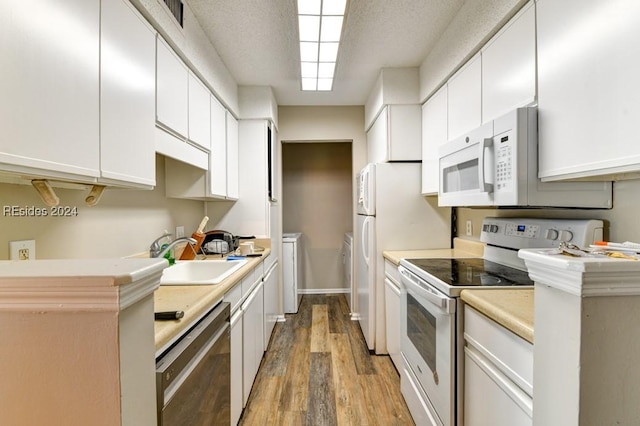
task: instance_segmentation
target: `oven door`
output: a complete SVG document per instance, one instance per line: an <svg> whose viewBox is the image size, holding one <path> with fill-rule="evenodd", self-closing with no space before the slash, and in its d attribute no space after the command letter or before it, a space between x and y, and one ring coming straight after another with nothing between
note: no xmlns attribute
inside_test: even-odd
<svg viewBox="0 0 640 426"><path fill-rule="evenodd" d="M439 179L440 183L438 200L439 206L484 206L493 204L494 177L493 140L493 123L490 122L467 134L443 144L439 150Z"/></svg>
<svg viewBox="0 0 640 426"><path fill-rule="evenodd" d="M401 351L407 360L408 366L414 374L428 399L427 405L433 408L437 417L446 426L453 425L455 420L455 357L456 299L448 297L413 274L404 267L400 266L402 286L401 301Z"/></svg>

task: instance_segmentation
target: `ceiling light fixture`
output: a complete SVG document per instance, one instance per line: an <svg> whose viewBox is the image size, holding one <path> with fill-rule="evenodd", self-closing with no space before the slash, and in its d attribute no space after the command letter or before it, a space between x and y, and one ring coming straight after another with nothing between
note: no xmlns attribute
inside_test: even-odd
<svg viewBox="0 0 640 426"><path fill-rule="evenodd" d="M301 76L301 87L303 91L331 91L333 87L333 80L346 8L347 0L297 0L300 44Z"/></svg>

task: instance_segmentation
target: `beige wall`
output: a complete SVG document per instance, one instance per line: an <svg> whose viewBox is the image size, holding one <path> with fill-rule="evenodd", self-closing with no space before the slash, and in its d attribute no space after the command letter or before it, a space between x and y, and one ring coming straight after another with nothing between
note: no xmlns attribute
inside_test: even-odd
<svg viewBox="0 0 640 426"><path fill-rule="evenodd" d="M542 209L516 210L479 209L458 208L458 235L467 238L465 234L465 225L467 220L472 220L474 239L479 239L482 220L485 216L510 217L537 217L560 218L576 218L599 219L605 221L605 238L610 241L622 242L627 241L640 242L640 222L638 221L640 209L640 179L614 182L613 199L613 209L607 210Z"/></svg>
<svg viewBox="0 0 640 426"><path fill-rule="evenodd" d="M83 203L88 191L69 189L55 189L62 206L78 207L78 215L74 217L14 217L0 214L0 259L9 259L8 242L12 240L35 239L37 258L93 258L120 257L148 251L149 244L166 230L174 234L177 225L185 225L185 234L190 235L204 215L204 202L167 199L164 194L164 157L156 156L156 173L157 187L152 191L113 189L107 188L98 206L88 207ZM4 206L46 207L30 185L0 184L0 208L4 214Z"/></svg>
<svg viewBox="0 0 640 426"><path fill-rule="evenodd" d="M351 230L355 230L354 223L355 219L354 215L356 198L354 185L356 173L367 163L366 135L364 129L364 106L316 107L287 107L279 107L279 140L287 142L351 142L351 177L350 181L351 193ZM326 283L334 289L338 284L342 285L342 278L335 283ZM311 281L312 284L307 283L306 287L311 289L310 285L321 285L320 281ZM283 222L283 231L289 231L287 224ZM307 266L307 270L313 270L317 267ZM319 276L313 279L319 280Z"/></svg>
<svg viewBox="0 0 640 426"><path fill-rule="evenodd" d="M352 166L351 155L352 147L350 141L337 143L285 143L282 147L282 161L283 167L282 180L283 232L302 232L305 257L305 268L304 289L328 289L344 287L342 256L342 247L344 232L352 232L353 219L352 196Z"/></svg>

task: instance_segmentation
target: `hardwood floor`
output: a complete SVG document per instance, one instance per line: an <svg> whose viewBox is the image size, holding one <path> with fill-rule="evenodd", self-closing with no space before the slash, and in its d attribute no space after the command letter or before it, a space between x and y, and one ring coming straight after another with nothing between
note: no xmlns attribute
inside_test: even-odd
<svg viewBox="0 0 640 426"><path fill-rule="evenodd" d="M245 426L268 425L414 425L400 391L400 380L389 356L370 355L358 323L350 320L347 302L343 295L304 295L297 315L286 315L286 322L277 324L268 349L263 359L240 423Z"/></svg>

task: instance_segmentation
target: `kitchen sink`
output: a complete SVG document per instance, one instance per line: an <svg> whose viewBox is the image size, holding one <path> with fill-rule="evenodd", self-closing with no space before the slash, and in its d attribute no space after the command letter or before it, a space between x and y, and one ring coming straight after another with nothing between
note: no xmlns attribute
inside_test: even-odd
<svg viewBox="0 0 640 426"><path fill-rule="evenodd" d="M214 260L201 260L177 261L176 264L164 270L160 281L160 285L207 285L218 284L246 264L247 260L235 260L229 261L220 259Z"/></svg>

